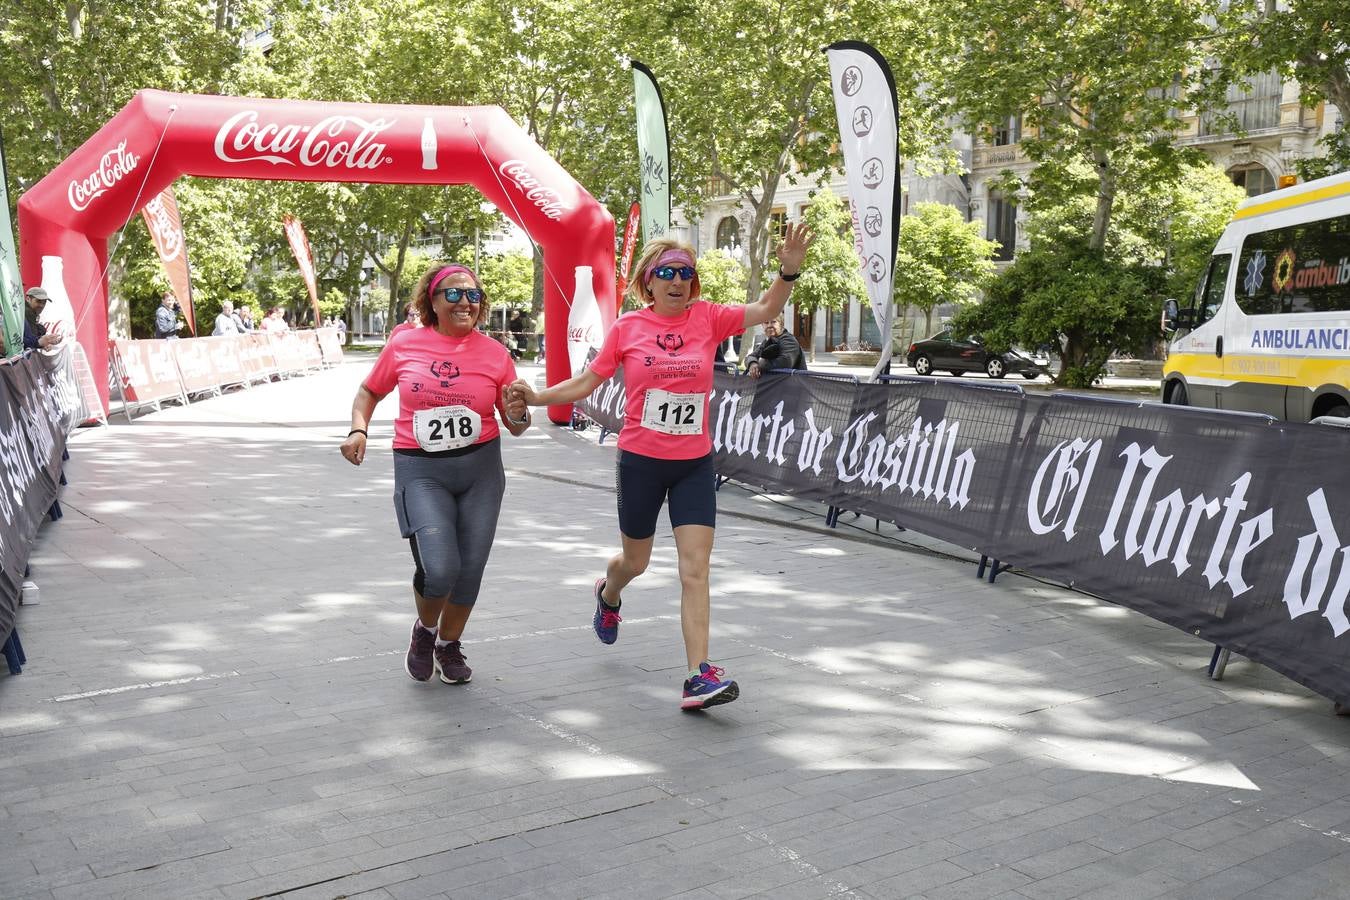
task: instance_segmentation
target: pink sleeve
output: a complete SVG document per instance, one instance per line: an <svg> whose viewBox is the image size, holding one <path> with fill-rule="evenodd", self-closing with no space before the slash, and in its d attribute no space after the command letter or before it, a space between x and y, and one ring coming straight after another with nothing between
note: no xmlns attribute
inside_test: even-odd
<svg viewBox="0 0 1350 900"><path fill-rule="evenodd" d="M710 304L710 312L713 332L720 341L732 336L743 334L745 330L744 319L745 304L732 304L726 305Z"/></svg>
<svg viewBox="0 0 1350 900"><path fill-rule="evenodd" d="M373 393L379 395L385 395L397 388L397 369L394 349L397 343L391 339L385 346L377 359L376 363L365 380L364 385Z"/></svg>
<svg viewBox="0 0 1350 900"><path fill-rule="evenodd" d="M596 358L589 365L590 370L602 379L609 379L618 369L622 360L620 328L620 323L616 321L606 336Z"/></svg>

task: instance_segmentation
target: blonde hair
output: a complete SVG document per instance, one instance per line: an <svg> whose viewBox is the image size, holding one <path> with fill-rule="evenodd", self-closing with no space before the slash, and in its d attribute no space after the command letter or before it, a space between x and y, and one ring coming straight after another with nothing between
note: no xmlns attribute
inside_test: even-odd
<svg viewBox="0 0 1350 900"><path fill-rule="evenodd" d="M428 291L429 283L441 269L446 267L446 263L436 262L420 277L414 289L410 306L416 313L424 327L433 327L438 323ZM465 267L476 288L483 291L483 300L479 303L476 325L481 325L488 320L490 304L490 295L483 287L477 273Z"/></svg>
<svg viewBox="0 0 1350 900"><path fill-rule="evenodd" d="M692 246L675 238L662 237L650 240L645 244L642 252L634 266L633 277L624 294L639 306L651 303L643 276L646 270L663 253L673 250L679 250L688 254L690 258L696 260L697 256ZM690 299L699 299L696 292Z"/></svg>

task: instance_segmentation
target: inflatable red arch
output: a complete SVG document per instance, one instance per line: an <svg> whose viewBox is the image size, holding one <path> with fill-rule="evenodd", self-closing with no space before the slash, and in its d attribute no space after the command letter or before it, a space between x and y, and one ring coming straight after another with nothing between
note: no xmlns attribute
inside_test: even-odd
<svg viewBox="0 0 1350 900"><path fill-rule="evenodd" d="M545 266L546 375L550 384L569 377L566 326L578 266L590 266L596 297L615 296L615 222L604 208L499 107L450 107L340 103L193 95L144 90L69 157L22 196L17 207L22 279L28 287L56 277L62 280L79 322L78 337L96 374L108 370L107 241L165 187L182 175L249 179L414 184L471 184L541 245ZM614 304L600 303L600 313L606 330L614 318ZM569 406L550 408L554 422L567 421ZM107 378L95 379L107 404Z"/></svg>

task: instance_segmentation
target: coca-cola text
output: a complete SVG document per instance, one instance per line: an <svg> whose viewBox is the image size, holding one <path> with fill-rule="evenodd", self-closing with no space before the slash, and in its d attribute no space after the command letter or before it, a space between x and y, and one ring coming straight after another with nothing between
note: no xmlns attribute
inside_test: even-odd
<svg viewBox="0 0 1350 900"><path fill-rule="evenodd" d="M313 125L258 123L258 112L249 110L232 116L221 126L214 140L214 152L220 160L231 163L261 161L282 165L370 170L393 160L386 155L386 144L375 139L397 121L380 118L369 120L349 115L332 115Z"/></svg>
<svg viewBox="0 0 1350 900"><path fill-rule="evenodd" d="M81 180L72 181L68 188L68 199L72 208L77 211L85 211L92 201L114 186L138 165L140 158L136 154L127 150L127 141L124 140L114 148L103 155L96 170Z"/></svg>

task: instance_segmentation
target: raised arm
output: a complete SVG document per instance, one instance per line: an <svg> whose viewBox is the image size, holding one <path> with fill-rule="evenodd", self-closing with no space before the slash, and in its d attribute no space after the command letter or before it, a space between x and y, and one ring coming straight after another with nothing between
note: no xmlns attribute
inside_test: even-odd
<svg viewBox="0 0 1350 900"><path fill-rule="evenodd" d="M814 239L814 235L806 225L788 223L783 242L777 251L780 264L780 274L758 300L745 306L744 313L744 325L747 329L772 320L781 313L792 290L793 282L800 272L806 253Z"/></svg>

